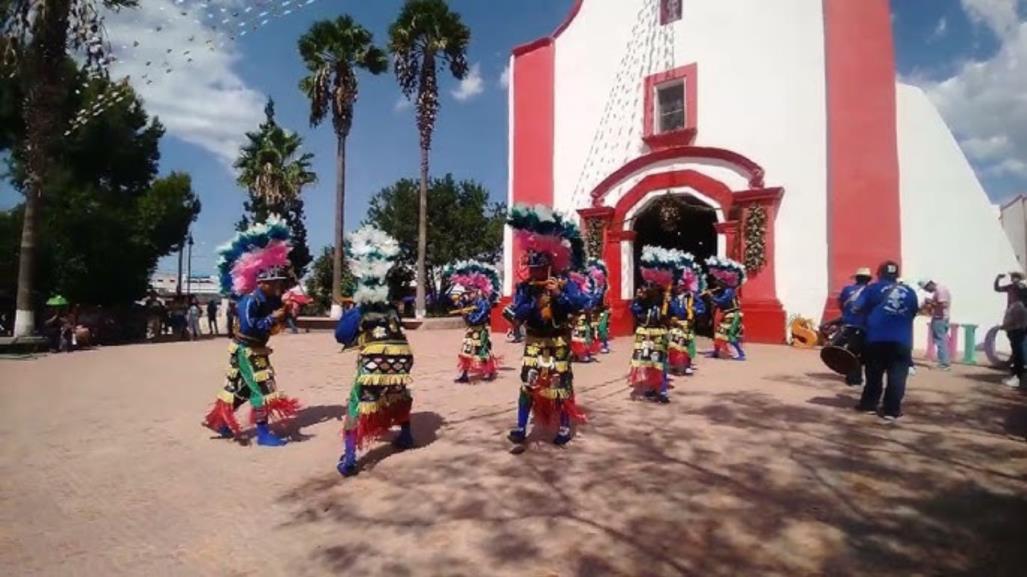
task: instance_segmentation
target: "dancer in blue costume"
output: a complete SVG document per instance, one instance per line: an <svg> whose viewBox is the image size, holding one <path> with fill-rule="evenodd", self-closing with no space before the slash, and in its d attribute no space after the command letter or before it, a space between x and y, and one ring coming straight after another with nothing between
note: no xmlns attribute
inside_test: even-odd
<svg viewBox="0 0 1027 577"><path fill-rule="evenodd" d="M571 440L571 424L587 422L586 417L576 404L570 358L571 318L587 306L587 299L567 275L572 266L581 266L584 247L577 225L547 208L516 205L511 210L508 223L514 230L515 241L524 252L523 263L529 272L528 277L517 285L513 305L514 319L523 325L527 333L522 360L521 387L518 403L517 426L507 435L511 441L518 444L525 442L529 417L533 415L535 426L559 425L553 443L563 445Z"/></svg>
<svg viewBox="0 0 1027 577"><path fill-rule="evenodd" d="M706 260L707 269L716 286L707 294L711 294L714 307L717 313L714 344L714 350L710 356L714 358L730 358L731 353L726 349L730 345L735 351L734 360L744 361L746 356L742 346L744 334L743 314L740 301L739 290L746 280L745 268L742 264L732 260L711 257Z"/></svg>
<svg viewBox="0 0 1027 577"><path fill-rule="evenodd" d="M474 378L492 380L497 376L498 362L492 351L490 332L491 311L499 295L499 273L493 266L475 261L462 261L446 267L443 273L447 283L460 295L456 301L457 306L465 321L467 328L458 359L458 383L469 383Z"/></svg>
<svg viewBox="0 0 1027 577"><path fill-rule="evenodd" d="M336 469L344 476L350 476L358 472L357 451L368 442L385 435L392 427L399 426L401 430L393 443L400 450L415 446L410 424L412 400L408 387L412 382L413 353L407 341L398 311L390 301L387 275L399 250L398 242L375 227L367 226L350 235L350 267L357 280L357 288L353 296L356 306L347 311L339 321L335 334L336 341L347 347L358 346L357 372L349 397L344 427L345 448Z"/></svg>
<svg viewBox="0 0 1027 577"><path fill-rule="evenodd" d="M668 362L670 373L678 375L690 375L694 374L696 353L695 336L696 318L705 313L705 307L700 296L703 290L702 269L690 253L685 253L678 269L678 279L675 285L675 293L670 305L671 323L669 338Z"/></svg>
<svg viewBox="0 0 1027 577"><path fill-rule="evenodd" d="M229 358L225 385L203 423L226 439L240 434L241 428L234 415L235 411L247 401L251 406L250 422L256 426L258 445L274 447L285 445L286 441L271 431L268 421L290 419L299 409L299 402L277 391L274 369L270 361L271 350L267 345L272 334L278 333L289 312L281 299L290 278L286 268L289 264L288 255L290 251L289 230L285 222L273 215L266 221L237 234L231 242L220 248L218 266L222 293L238 301L238 325L233 332L233 340L229 347Z"/></svg>

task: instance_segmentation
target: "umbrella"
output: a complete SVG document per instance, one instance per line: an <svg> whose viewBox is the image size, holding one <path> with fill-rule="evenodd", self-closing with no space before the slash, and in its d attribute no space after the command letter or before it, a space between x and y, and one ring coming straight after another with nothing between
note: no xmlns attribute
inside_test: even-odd
<svg viewBox="0 0 1027 577"><path fill-rule="evenodd" d="M47 306L68 306L68 302L63 296L59 295L55 295L49 299L46 303Z"/></svg>

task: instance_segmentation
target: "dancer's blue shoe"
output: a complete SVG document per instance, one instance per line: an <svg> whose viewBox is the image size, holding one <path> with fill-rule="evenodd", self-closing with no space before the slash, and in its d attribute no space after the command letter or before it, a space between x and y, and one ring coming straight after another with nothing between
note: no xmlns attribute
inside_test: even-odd
<svg viewBox="0 0 1027 577"><path fill-rule="evenodd" d="M276 447L287 445L288 441L279 437L272 433L268 427L267 423L259 423L257 426L257 444L261 446Z"/></svg>
<svg viewBox="0 0 1027 577"><path fill-rule="evenodd" d="M358 471L357 463L355 453L344 453L337 465L337 471L344 477L354 476Z"/></svg>
<svg viewBox="0 0 1027 577"><path fill-rule="evenodd" d="M399 434L393 442L394 447L399 450L405 450L413 448L415 444L415 442L410 429L409 426L404 426Z"/></svg>

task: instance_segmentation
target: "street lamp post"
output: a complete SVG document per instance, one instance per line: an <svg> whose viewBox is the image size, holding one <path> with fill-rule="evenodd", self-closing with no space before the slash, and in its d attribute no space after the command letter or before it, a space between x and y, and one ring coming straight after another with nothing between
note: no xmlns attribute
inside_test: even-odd
<svg viewBox="0 0 1027 577"><path fill-rule="evenodd" d="M186 283L187 281L186 291L187 289L187 295L191 295L191 273L192 247L194 243L193 238L190 233L187 240L188 249L187 272Z"/></svg>

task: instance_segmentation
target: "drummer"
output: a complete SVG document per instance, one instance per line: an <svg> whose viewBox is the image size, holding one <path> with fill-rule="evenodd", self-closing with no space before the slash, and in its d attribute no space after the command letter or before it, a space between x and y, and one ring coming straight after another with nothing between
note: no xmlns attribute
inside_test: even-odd
<svg viewBox="0 0 1027 577"><path fill-rule="evenodd" d="M858 310L855 306L859 298L872 279L872 273L868 267L862 267L857 270L853 277L854 282L843 288L839 296L838 304L842 314L842 337L859 359L860 363L854 367L846 377L846 383L851 386L860 386L863 382L863 372L864 360L862 354L866 328L866 312Z"/></svg>

